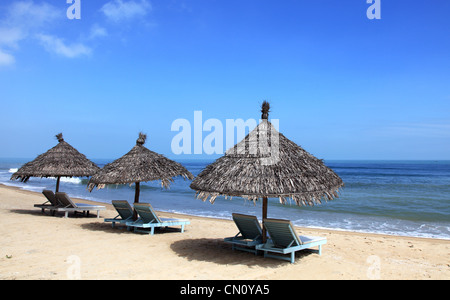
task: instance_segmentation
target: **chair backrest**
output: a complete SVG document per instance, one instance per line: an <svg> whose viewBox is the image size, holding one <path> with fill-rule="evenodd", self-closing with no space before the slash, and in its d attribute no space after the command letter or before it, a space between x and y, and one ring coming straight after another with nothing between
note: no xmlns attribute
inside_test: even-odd
<svg viewBox="0 0 450 300"><path fill-rule="evenodd" d="M133 210L128 201L122 200L113 200L111 201L113 205L122 219L124 220L129 218L133 216Z"/></svg>
<svg viewBox="0 0 450 300"><path fill-rule="evenodd" d="M54 194L56 198L64 207L73 208L77 208L76 204L70 199L66 193L62 192L58 192Z"/></svg>
<svg viewBox="0 0 450 300"><path fill-rule="evenodd" d="M232 215L233 219L241 234L245 239L250 239L254 240L260 238L262 238L262 229L260 225L256 216L255 216L233 213Z"/></svg>
<svg viewBox="0 0 450 300"><path fill-rule="evenodd" d="M303 244L299 237L295 231L294 227L289 220L273 219L264 219L263 223L269 234L271 238L273 244L277 247L285 248L293 246L297 246Z"/></svg>
<svg viewBox="0 0 450 300"><path fill-rule="evenodd" d="M149 203L137 203L133 205L136 211L144 223L161 223L161 221Z"/></svg>
<svg viewBox="0 0 450 300"><path fill-rule="evenodd" d="M47 199L51 202L53 206L55 206L59 205L58 201L57 201L54 193L52 192L54 191L48 190L43 190L42 192Z"/></svg>

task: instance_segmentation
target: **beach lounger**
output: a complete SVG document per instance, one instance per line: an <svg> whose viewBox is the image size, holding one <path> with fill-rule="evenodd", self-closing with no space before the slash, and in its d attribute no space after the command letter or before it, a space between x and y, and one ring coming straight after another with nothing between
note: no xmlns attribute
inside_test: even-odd
<svg viewBox="0 0 450 300"><path fill-rule="evenodd" d="M132 222L133 220L133 210L128 201L122 200L111 200L112 204L118 213L118 215L114 218L106 218L105 217L104 222L112 222L112 227L114 228L115 227L115 223L126 225L127 222Z"/></svg>
<svg viewBox="0 0 450 300"><path fill-rule="evenodd" d="M44 190L43 189L42 194L46 197L47 201L41 204L35 204L34 207L41 208L42 212L44 212L46 208L47 209L48 209L54 214L56 208L60 206L59 202L57 200L53 191L49 190Z"/></svg>
<svg viewBox="0 0 450 300"><path fill-rule="evenodd" d="M288 220L270 219L264 219L263 224L266 228L271 238L265 244L257 245L255 249L264 251L264 257L268 257L286 260L294 264L295 256L295 252L301 250L317 246L319 255L321 255L321 246L326 243L326 238L321 237L301 236L296 234L293 224ZM290 258L282 255L290 254ZM276 253L281 255L274 255L270 253Z"/></svg>
<svg viewBox="0 0 450 300"><path fill-rule="evenodd" d="M181 231L183 234L185 225L191 224L188 220L176 219L163 218L159 218L149 203L137 203L133 206L140 218L136 221L132 222L127 222L126 225L133 227L135 232L141 232L153 235L155 227L164 227L181 226Z"/></svg>
<svg viewBox="0 0 450 300"><path fill-rule="evenodd" d="M233 213L232 216L235 223L239 230L238 234L233 237L224 238L224 242L231 243L232 245L232 249L235 250L236 249L253 253L257 255L257 251L255 248L256 245L262 244L262 229L258 220L255 216Z"/></svg>
<svg viewBox="0 0 450 300"><path fill-rule="evenodd" d="M81 211L89 216L89 211L93 211L96 210L97 212L97 218L99 218L99 211L101 210L105 210L106 208L105 206L95 205L86 204L82 203L75 203L70 199L66 193L60 192L56 192L55 196L60 205L56 210L56 211L65 213L65 217L67 218L69 212L73 212L75 213Z"/></svg>

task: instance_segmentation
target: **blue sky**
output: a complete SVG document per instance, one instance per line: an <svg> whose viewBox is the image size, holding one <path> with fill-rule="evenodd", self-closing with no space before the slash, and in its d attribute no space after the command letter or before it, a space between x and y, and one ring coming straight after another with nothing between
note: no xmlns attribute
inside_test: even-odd
<svg viewBox="0 0 450 300"><path fill-rule="evenodd" d="M81 1L81 19L68 20L66 0L2 0L0 4L0 98L2 110L0 121L0 157L16 157L33 158L56 144L55 134L62 132L66 140L89 158L118 158L131 149L140 131L148 135L146 147L172 158L180 158L172 153L171 140L178 133L171 131L171 123L180 117L193 123L194 111L200 110L204 119L259 119L262 100L268 100L272 107L270 118L278 119L283 134L317 157L326 159L450 159L450 0L429 1L381 0L381 19L369 20L365 14L370 5L364 0L286 0L282 1L252 0L109 0ZM191 154L181 158L205 158L209 156Z"/></svg>

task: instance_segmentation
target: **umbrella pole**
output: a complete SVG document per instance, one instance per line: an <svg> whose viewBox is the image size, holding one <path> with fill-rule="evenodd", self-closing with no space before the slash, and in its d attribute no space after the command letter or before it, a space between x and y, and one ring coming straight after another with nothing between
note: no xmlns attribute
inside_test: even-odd
<svg viewBox="0 0 450 300"><path fill-rule="evenodd" d="M268 199L267 197L263 197L262 217L264 223L264 219L268 218L267 217L267 213ZM267 236L266 229L263 224L262 233L262 239L263 243L265 243L267 239Z"/></svg>
<svg viewBox="0 0 450 300"><path fill-rule="evenodd" d="M55 192L59 192L60 178L62 177L58 176L57 179L56 188Z"/></svg>
<svg viewBox="0 0 450 300"><path fill-rule="evenodd" d="M141 183L137 182L135 184L135 196L134 203L139 203L140 186L140 184ZM137 212L134 208L133 219L136 220L137 220L138 216L137 217Z"/></svg>

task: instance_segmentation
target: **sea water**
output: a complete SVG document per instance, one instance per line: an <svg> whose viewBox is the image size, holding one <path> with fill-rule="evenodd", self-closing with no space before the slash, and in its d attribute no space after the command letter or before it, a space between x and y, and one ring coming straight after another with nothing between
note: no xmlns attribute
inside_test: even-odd
<svg viewBox="0 0 450 300"><path fill-rule="evenodd" d="M343 180L345 184L339 198L311 207L298 207L294 203L280 204L277 198L269 199L268 216L272 218L290 219L295 225L306 227L407 236L450 239L450 161L331 161L324 161L327 166L333 169ZM159 181L141 183L140 202L149 202L156 210L191 215L225 219L231 219L232 212L255 215L261 220L262 208L261 201L253 202L237 197L232 198L218 197L214 204L196 199L195 192L189 188L190 181L179 177L171 185L169 189L163 189ZM101 190L95 189L90 193L87 189L88 178L61 178L60 189L73 197L109 203L113 200L128 200L131 204L134 200L134 185L111 185ZM40 192L44 189L54 190L57 182L54 178L32 178L26 183L10 180L11 175L23 164L32 159L0 159L0 183L33 191ZM201 160L181 160L180 162L196 177L211 161ZM100 168L113 160L93 160Z"/></svg>

